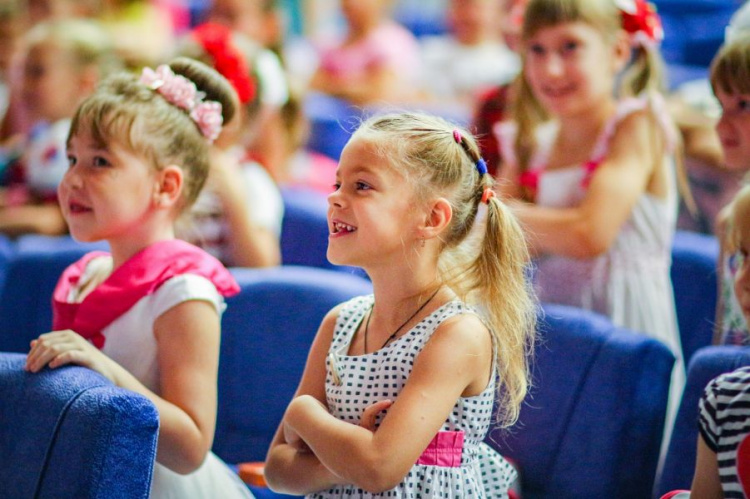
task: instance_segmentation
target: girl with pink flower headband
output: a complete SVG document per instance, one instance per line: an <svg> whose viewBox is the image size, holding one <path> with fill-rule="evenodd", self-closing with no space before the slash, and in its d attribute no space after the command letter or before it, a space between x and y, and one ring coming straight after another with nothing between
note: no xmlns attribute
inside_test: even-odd
<svg viewBox="0 0 750 499"><path fill-rule="evenodd" d="M494 126L502 159L498 174L503 193L523 226L538 260L534 281L541 301L569 305L598 312L610 318L616 325L648 335L666 344L677 359L672 379L672 408L676 408L685 377L670 274L670 252L678 205L677 133L662 97L661 58L657 47L662 35L659 20L653 8L643 0L530 0L525 10L520 49L524 63L515 89L511 119Z"/></svg>
<svg viewBox="0 0 750 499"><path fill-rule="evenodd" d="M69 364L85 366L102 374L116 385L144 395L152 401L159 412L160 430L151 488L152 498L252 498L250 492L233 472L210 451L214 435L221 314L225 307L224 298L239 291L233 276L216 258L174 236L174 220L195 201L209 170L209 144L221 130L221 122L232 120L238 98L229 83L209 66L184 57L153 70L147 68L139 78L127 72L110 76L76 109L67 142L68 168L58 190L59 205L73 237L83 242L108 241L110 252L91 252L65 270L53 293L53 330L32 341L25 368L32 373Z"/></svg>

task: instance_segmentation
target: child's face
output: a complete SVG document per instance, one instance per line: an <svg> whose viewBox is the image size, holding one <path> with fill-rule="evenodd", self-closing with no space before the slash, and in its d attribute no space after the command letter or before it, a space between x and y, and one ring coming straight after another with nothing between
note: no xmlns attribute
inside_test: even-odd
<svg viewBox="0 0 750 499"><path fill-rule="evenodd" d="M208 21L215 22L230 27L234 30L243 33L247 36L256 41L263 42L263 26L264 14L260 0L214 0L209 12Z"/></svg>
<svg viewBox="0 0 750 499"><path fill-rule="evenodd" d="M52 122L65 118L72 117L79 102L85 96L81 95L80 76L75 69L68 55L64 50L52 43L45 42L34 46L30 49L25 60L22 96L26 107L35 119L43 119Z"/></svg>
<svg viewBox="0 0 750 499"><path fill-rule="evenodd" d="M395 259L403 257L406 243L413 241L418 214L413 204L413 191L408 181L384 159L376 155L371 144L355 136L343 150L336 175L336 190L328 196L329 207L328 211L329 233L328 257L331 263L369 268L391 265Z"/></svg>
<svg viewBox="0 0 750 499"><path fill-rule="evenodd" d="M63 215L68 224L71 235L78 240L87 242L105 240L113 244L119 241L144 241L144 232L151 228L152 214L155 206L159 175L155 168L144 159L116 143L99 146L93 139L87 129L80 129L78 134L71 137L67 153L70 165L58 188L58 197Z"/></svg>
<svg viewBox="0 0 750 499"><path fill-rule="evenodd" d="M724 154L724 163L731 169L750 169L750 95L745 94L729 93L716 89L716 96L722 108L722 115L716 125L716 130L720 140Z"/></svg>
<svg viewBox="0 0 750 499"><path fill-rule="evenodd" d="M341 0L341 6L342 12L348 23L350 30L358 31L370 26L381 18L385 16L387 0Z"/></svg>
<svg viewBox="0 0 750 499"><path fill-rule="evenodd" d="M552 114L562 116L590 111L591 107L600 105L603 99L612 99L616 74L621 65L621 58L613 45L606 43L599 30L583 22L572 22L541 28L524 44L526 78L536 97L545 109Z"/></svg>
<svg viewBox="0 0 750 499"><path fill-rule="evenodd" d="M502 22L500 4L498 0L451 0L448 12L448 18L453 35L460 43L471 44L479 43L494 36L497 31L496 26Z"/></svg>
<svg viewBox="0 0 750 499"><path fill-rule="evenodd" d="M738 302L742 309L746 322L750 325L750 259L747 257L750 252L750 194L739 197L735 202L732 214L733 229L738 236L737 247L737 271L735 275L735 292Z"/></svg>

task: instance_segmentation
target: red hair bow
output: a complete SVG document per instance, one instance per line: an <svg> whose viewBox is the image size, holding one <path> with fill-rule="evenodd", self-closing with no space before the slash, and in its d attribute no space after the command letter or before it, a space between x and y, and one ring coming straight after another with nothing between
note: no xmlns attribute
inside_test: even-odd
<svg viewBox="0 0 750 499"><path fill-rule="evenodd" d="M198 26L192 31L192 35L201 45L214 62L214 68L231 83L238 94L241 103L246 104L252 101L256 94L256 82L250 75L250 69L247 61L231 41L232 33L228 27L215 23L205 23Z"/></svg>
<svg viewBox="0 0 750 499"><path fill-rule="evenodd" d="M644 36L651 42L662 42L664 35L661 20L653 4L644 0L616 0L616 4L620 9L622 13L623 25L623 29L635 37Z"/></svg>

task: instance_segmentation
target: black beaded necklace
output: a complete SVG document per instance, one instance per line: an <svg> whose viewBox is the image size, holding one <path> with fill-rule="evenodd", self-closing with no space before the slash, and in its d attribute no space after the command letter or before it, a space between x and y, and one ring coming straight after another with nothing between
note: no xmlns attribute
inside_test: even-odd
<svg viewBox="0 0 750 499"><path fill-rule="evenodd" d="M390 343L405 325L411 321L419 312L423 310L428 303L436 296L442 287L440 285L431 296L405 321L390 335L380 348L382 349ZM364 335L364 352L366 355L368 351L367 346L367 340L370 321L374 307L374 302L370 309L365 326Z"/></svg>

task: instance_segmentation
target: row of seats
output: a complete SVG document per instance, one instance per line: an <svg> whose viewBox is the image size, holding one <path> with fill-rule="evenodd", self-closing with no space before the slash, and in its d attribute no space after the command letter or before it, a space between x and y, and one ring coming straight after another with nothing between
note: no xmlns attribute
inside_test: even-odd
<svg viewBox="0 0 750 499"><path fill-rule="evenodd" d="M545 305L540 316L540 340L534 358L534 383L518 425L507 432L493 431L487 441L520 465L524 498L596 497L648 497L654 482L664 420L670 371L675 359L660 342L615 327L603 317L568 307ZM350 297L371 292L371 283L362 277L328 269L286 266L269 269L231 269L243 291L229 300L223 323L219 379L219 404L214 451L229 463L262 460L287 404L293 394L305 362L307 351L321 318L332 306ZM6 288L0 299L0 351L26 352L30 339L49 328L49 295L60 270L78 255L73 252L27 253L21 257L27 275ZM18 434L25 439L38 439L41 448L72 444L60 426L50 425L46 418L57 417L62 408L39 414L33 410L14 411L5 403L3 417L24 419L11 425L0 425L0 455L14 456L4 469L11 469L23 462L39 481L51 466L38 464L45 459L55 465L62 457L6 453L20 447ZM50 376L48 390L71 385L47 370L44 379L21 373L18 354L0 368L28 384L41 383ZM139 449L137 460L153 459L153 454L131 443L126 447ZM136 419L145 409L141 400L132 406ZM145 479L150 471L132 467ZM6 385L0 382L1 397L6 400ZM95 386L107 385L98 375ZM276 495L258 488L258 494ZM50 428L41 432L27 429ZM121 448L118 442L108 446Z"/></svg>

